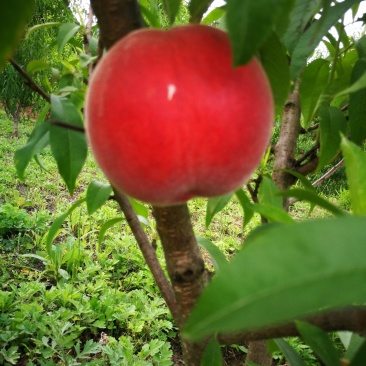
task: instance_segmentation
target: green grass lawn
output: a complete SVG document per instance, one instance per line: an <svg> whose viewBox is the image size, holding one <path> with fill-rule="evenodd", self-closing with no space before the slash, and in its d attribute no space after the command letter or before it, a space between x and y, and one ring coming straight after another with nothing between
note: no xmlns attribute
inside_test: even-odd
<svg viewBox="0 0 366 366"><path fill-rule="evenodd" d="M122 221L107 231L102 241L98 242L99 231L104 222L121 215L115 201L110 201L93 215L88 215L84 205L77 208L63 224L54 243L51 255L46 253L45 246L47 231L54 219L67 210L72 204L84 196L88 184L94 179L105 181L90 155L79 179L76 193L71 198L57 171L56 164L47 149L38 156L45 169L41 168L36 161L32 161L27 169L25 181L18 181L14 164L14 151L26 142L35 122L26 119L19 127L19 138L12 137L12 124L0 110L0 343L0 365L173 365L177 355L172 352L179 350L176 331L170 316L128 226ZM209 228L205 226L206 199L196 199L189 202L195 233L210 239L229 257L239 249L245 237L261 220L256 216L243 231L242 209L235 198L213 220ZM340 205L349 206L348 192L343 186L334 185L330 188ZM308 215L309 204L298 202L293 206L292 215L300 221ZM146 230L150 238L157 236L152 218ZM311 218L327 215L323 210L314 209ZM312 364L311 352L305 348L304 353ZM161 249L158 245L157 253L163 263L163 258Z"/></svg>

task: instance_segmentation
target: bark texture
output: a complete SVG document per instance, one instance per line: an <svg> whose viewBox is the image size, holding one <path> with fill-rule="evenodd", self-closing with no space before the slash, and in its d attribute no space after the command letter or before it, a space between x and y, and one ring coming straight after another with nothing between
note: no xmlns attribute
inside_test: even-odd
<svg viewBox="0 0 366 366"><path fill-rule="evenodd" d="M280 190L287 190L296 180L293 175L283 171L283 169L294 169L296 147L298 138L301 128L300 122L301 114L301 110L299 92L299 83L297 83L293 91L289 96L287 100L283 111L282 120L279 138L274 150L275 155L274 170L272 177L275 183ZM284 208L288 209L288 201L285 197L284 202Z"/></svg>
<svg viewBox="0 0 366 366"><path fill-rule="evenodd" d="M195 238L187 205L186 204L168 207L154 207L154 214L157 224L157 228L162 244L166 261L167 270L172 283L174 293L176 298L179 315L179 319L178 326L182 327L197 299L206 284L207 278L203 259ZM204 349L207 343L206 340L199 342L189 342L185 339L181 339L182 343L183 354L186 365L193 366L199 366Z"/></svg>
<svg viewBox="0 0 366 366"><path fill-rule="evenodd" d="M100 39L104 47L108 49L117 41L132 31L144 26L144 25L137 0L91 0L91 4L95 15L97 16L100 29Z"/></svg>

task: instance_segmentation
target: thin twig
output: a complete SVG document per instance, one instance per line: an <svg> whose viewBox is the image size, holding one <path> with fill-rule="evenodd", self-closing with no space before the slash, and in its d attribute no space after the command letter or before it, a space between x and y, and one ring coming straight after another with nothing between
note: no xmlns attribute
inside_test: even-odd
<svg viewBox="0 0 366 366"><path fill-rule="evenodd" d="M178 323L180 315L178 312L178 308L176 302L173 290L162 268L156 255L155 251L146 234L142 228L137 216L132 207L127 197L122 194L115 189L114 190L114 198L118 203L133 233L139 247L159 289L172 315L174 320Z"/></svg>
<svg viewBox="0 0 366 366"><path fill-rule="evenodd" d="M330 310L300 319L318 327L327 332L346 330L358 333L362 335L366 330L366 306L351 306L335 310ZM288 322L288 323L276 325L269 327L251 331L242 332L235 334L219 335L219 341L222 344L244 344L250 341L285 337L294 336L299 336L299 333L294 322Z"/></svg>
<svg viewBox="0 0 366 366"><path fill-rule="evenodd" d="M324 181L330 177L344 165L344 159L341 159L339 162L330 169L321 177L312 183L313 186L315 187L319 185Z"/></svg>
<svg viewBox="0 0 366 366"><path fill-rule="evenodd" d="M49 121L52 125L68 129L79 132L85 133L85 129L82 127L74 125L64 122L56 120Z"/></svg>
<svg viewBox="0 0 366 366"><path fill-rule="evenodd" d="M10 63L15 69L22 77L25 81L25 82L29 87L29 88L37 93L44 99L49 103L51 103L51 101L50 96L39 87L36 83L20 65L12 58L10 58L9 61Z"/></svg>

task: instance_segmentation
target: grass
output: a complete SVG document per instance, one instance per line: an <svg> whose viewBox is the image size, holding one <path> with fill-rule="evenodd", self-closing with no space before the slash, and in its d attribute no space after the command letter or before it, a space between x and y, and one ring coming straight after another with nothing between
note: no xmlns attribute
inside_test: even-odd
<svg viewBox="0 0 366 366"><path fill-rule="evenodd" d="M13 159L14 151L25 143L34 124L30 119L19 125L19 139L12 137L12 123L0 110L0 157L0 310L0 364L9 365L172 365L177 355L173 356L173 350L177 351L177 334L170 315L149 272L130 230L124 221L108 230L102 243L98 245L98 233L104 222L121 214L115 202L111 201L92 215L88 216L85 205L77 208L62 226L50 254L45 251L45 235L54 219L69 208L73 202L83 197L90 181L94 179L105 180L90 155L79 179L77 191L71 198L58 174L56 165L47 149L39 155L48 172L40 168L35 161L30 162L24 183L17 179ZM213 241L227 256L231 256L239 249L248 233L261 222L257 215L243 231L242 224L242 209L235 198L215 217L208 229L205 224L206 200L198 198L189 202L195 233ZM342 186L335 186L331 189L342 207L349 207L348 191ZM292 212L296 219L301 220L308 215L309 207L307 203L297 202ZM323 210L314 209L311 218L327 215ZM146 230L151 239L156 234L152 219L152 227ZM163 262L162 250L158 246L157 254Z"/></svg>

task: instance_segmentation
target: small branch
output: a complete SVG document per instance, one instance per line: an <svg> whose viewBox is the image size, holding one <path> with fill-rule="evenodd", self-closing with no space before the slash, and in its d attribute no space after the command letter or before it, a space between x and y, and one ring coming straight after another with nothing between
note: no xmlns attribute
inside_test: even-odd
<svg viewBox="0 0 366 366"><path fill-rule="evenodd" d="M324 182L324 181L330 177L344 165L344 159L342 159L335 165L330 169L321 177L312 183L313 186L315 187L319 185Z"/></svg>
<svg viewBox="0 0 366 366"><path fill-rule="evenodd" d="M94 12L98 19L98 23L100 28L100 40L104 47L108 49L116 42L130 32L144 26L143 21L140 11L138 0L91 0L91 4Z"/></svg>
<svg viewBox="0 0 366 366"><path fill-rule="evenodd" d="M114 190L115 200L117 201L132 231L141 251L148 266L171 313L175 322L178 322L180 316L174 294L171 286L162 269L154 249L149 240L146 234L142 228L137 216L134 211L127 197L120 193L115 188Z"/></svg>
<svg viewBox="0 0 366 366"><path fill-rule="evenodd" d="M314 155L318 149L320 145L319 143L316 143L314 146L303 154L302 154L300 158L295 161L294 166L299 166L308 158Z"/></svg>
<svg viewBox="0 0 366 366"><path fill-rule="evenodd" d="M37 93L44 99L49 103L51 103L50 96L45 93L35 82L19 64L12 58L10 58L9 61L14 68L22 77L25 81L25 82L29 87L29 88Z"/></svg>
<svg viewBox="0 0 366 366"><path fill-rule="evenodd" d="M305 163L301 165L296 167L295 170L296 171L301 174L305 176L314 172L316 169L318 165L318 162L319 160L317 155L313 154L309 160Z"/></svg>
<svg viewBox="0 0 366 366"><path fill-rule="evenodd" d="M49 121L52 125L68 129L79 132L85 133L85 129L82 127L81 127L64 122L56 120Z"/></svg>
<svg viewBox="0 0 366 366"><path fill-rule="evenodd" d="M343 308L329 311L306 317L301 319L318 327L327 332L339 331L346 330L365 335L366 329L366 306L350 306ZM251 341L284 337L300 336L298 331L294 322L290 322L284 324L276 325L269 327L251 331L227 335L224 334L219 336L219 342L226 345L235 344L245 344Z"/></svg>

